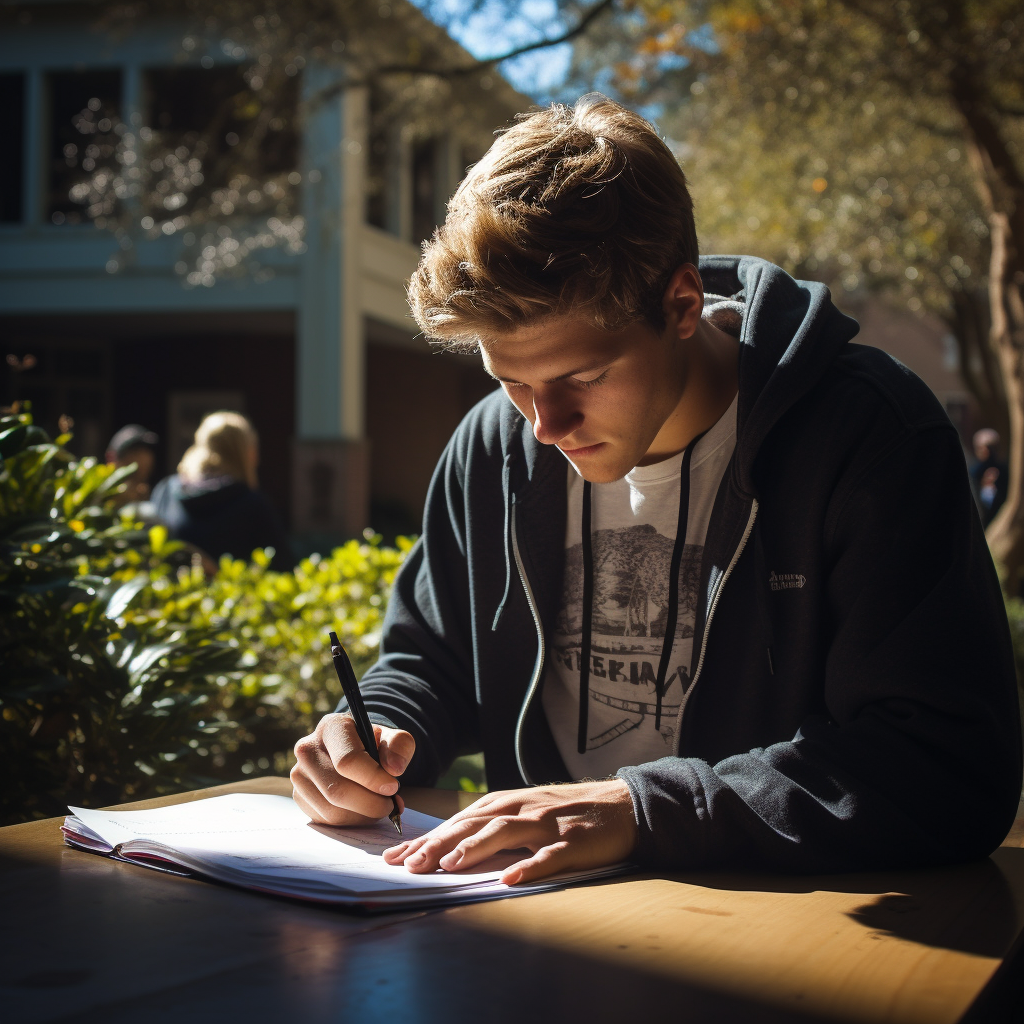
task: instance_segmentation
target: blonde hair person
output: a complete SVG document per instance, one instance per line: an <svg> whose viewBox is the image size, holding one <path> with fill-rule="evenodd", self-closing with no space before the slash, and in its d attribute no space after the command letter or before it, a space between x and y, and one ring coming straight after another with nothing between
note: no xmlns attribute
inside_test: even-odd
<svg viewBox="0 0 1024 1024"><path fill-rule="evenodd" d="M271 567L279 571L294 568L294 558L278 516L266 495L258 489L257 469L259 449L257 431L244 415L230 411L218 411L206 416L196 431L194 441L180 460L177 473L161 481L153 491L153 501L157 514L176 538L193 545L216 563L224 554L236 559L249 560L256 549L273 549Z"/></svg>
<svg viewBox="0 0 1024 1024"><path fill-rule="evenodd" d="M237 412L219 411L205 417L196 431L193 445L188 448L178 465L178 473L185 483L194 483L226 476L246 483L252 489L257 488L258 435L246 417Z"/></svg>

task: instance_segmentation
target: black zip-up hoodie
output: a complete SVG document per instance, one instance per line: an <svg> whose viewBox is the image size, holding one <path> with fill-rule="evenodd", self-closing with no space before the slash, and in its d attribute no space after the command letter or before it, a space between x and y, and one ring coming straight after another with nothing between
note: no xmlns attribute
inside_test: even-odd
<svg viewBox="0 0 1024 1024"><path fill-rule="evenodd" d="M930 391L908 369L877 349L850 344L858 325L835 308L824 285L795 281L774 265L748 257L710 257L699 263L706 290L742 300L737 447L714 504L704 550L692 669L676 755L618 771L630 789L639 827L638 864L675 869L731 864L799 871L828 871L934 863L985 856L1005 838L1021 791L1021 740L1012 652L1002 599L970 489L958 436ZM398 575L385 621L380 661L363 678L364 701L375 720L411 731L418 747L403 781L430 785L458 754L483 749L491 790L567 779L540 704L545 635L554 622L561 596L566 518L566 459L556 448L536 442L529 424L500 392L470 411L441 457L430 488L422 536Z"/></svg>

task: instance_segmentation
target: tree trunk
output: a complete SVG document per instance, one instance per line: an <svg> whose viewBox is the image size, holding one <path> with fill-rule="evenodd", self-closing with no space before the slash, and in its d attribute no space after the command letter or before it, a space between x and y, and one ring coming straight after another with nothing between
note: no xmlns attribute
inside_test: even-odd
<svg viewBox="0 0 1024 1024"><path fill-rule="evenodd" d="M998 351L993 347L991 333L990 299L987 288L976 288L952 293L953 310L945 319L957 346L960 376L976 404L979 416L979 427L989 427L996 430L1005 445L1009 438L1009 414Z"/></svg>
<svg viewBox="0 0 1024 1024"><path fill-rule="evenodd" d="M1021 264L1020 251L1009 229L1009 218L1001 214L990 216L992 232L992 255L989 284L993 317L991 337L999 356L1009 413L1008 463L1009 473L1007 499L988 528L987 536L992 553L1004 572L1004 587L1009 595L1020 595L1024 586L1024 296L1021 285L1024 280L1024 268Z"/></svg>
<svg viewBox="0 0 1024 1024"><path fill-rule="evenodd" d="M990 337L993 350L997 352L1008 406L1009 428L1007 455L1009 474L1007 499L986 532L990 548L1003 573L1003 585L1008 595L1019 595L1024 589L1024 179L983 89L974 80L968 67L960 66L951 76L952 98L963 117L968 140L968 152L975 174L975 183L987 214L990 232L991 252L989 273Z"/></svg>

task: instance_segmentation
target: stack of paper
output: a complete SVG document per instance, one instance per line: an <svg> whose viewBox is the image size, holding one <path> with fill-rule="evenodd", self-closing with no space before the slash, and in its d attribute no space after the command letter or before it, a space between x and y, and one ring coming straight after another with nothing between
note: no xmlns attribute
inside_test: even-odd
<svg viewBox="0 0 1024 1024"><path fill-rule="evenodd" d="M399 840L387 819L367 827L340 828L313 824L290 798L270 795L232 794L152 810L130 811L99 811L73 807L62 828L68 845L174 873L190 873L265 892L371 910L494 899L547 890L586 878L604 877L622 870L622 866L557 877L534 884L507 886L498 882L503 869L523 856L522 852L503 854L468 872L419 874L385 863L380 855ZM442 820L407 809L402 815L403 841L420 836L440 824Z"/></svg>

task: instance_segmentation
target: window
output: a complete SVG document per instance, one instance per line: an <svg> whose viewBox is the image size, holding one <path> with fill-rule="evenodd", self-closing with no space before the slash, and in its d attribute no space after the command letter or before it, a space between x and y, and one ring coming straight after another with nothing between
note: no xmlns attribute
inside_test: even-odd
<svg viewBox="0 0 1024 1024"><path fill-rule="evenodd" d="M103 456L106 441L110 435L110 413L112 368L109 343L104 341L11 338L5 347L8 356L0 378L6 402L25 401L30 403L34 421L55 437L60 431L61 416L71 417L73 437L69 447L77 456Z"/></svg>
<svg viewBox="0 0 1024 1024"><path fill-rule="evenodd" d="M25 115L25 76L21 74L0 74L0 110L7 133L4 159L0 161L0 223L20 223L24 217L23 178Z"/></svg>
<svg viewBox="0 0 1024 1024"><path fill-rule="evenodd" d="M52 73L48 77L49 109L49 146L50 166L48 216L54 224L83 223L96 216L90 209L87 184L102 177L104 171L116 170L121 112L121 73L117 71L92 71Z"/></svg>
<svg viewBox="0 0 1024 1024"><path fill-rule="evenodd" d="M437 225L436 212L437 178L436 155L436 143L434 139L420 141L414 146L412 160L412 216L413 242L417 243L430 237Z"/></svg>
<svg viewBox="0 0 1024 1024"><path fill-rule="evenodd" d="M157 134L160 147L169 150L182 146L202 161L207 187L225 186L236 172L242 171L253 177L274 175L294 170L298 162L298 139L295 128L297 81L289 78L286 88L272 99L273 109L249 88L238 65L212 68L182 67L149 70L145 74L146 107L145 122Z"/></svg>

